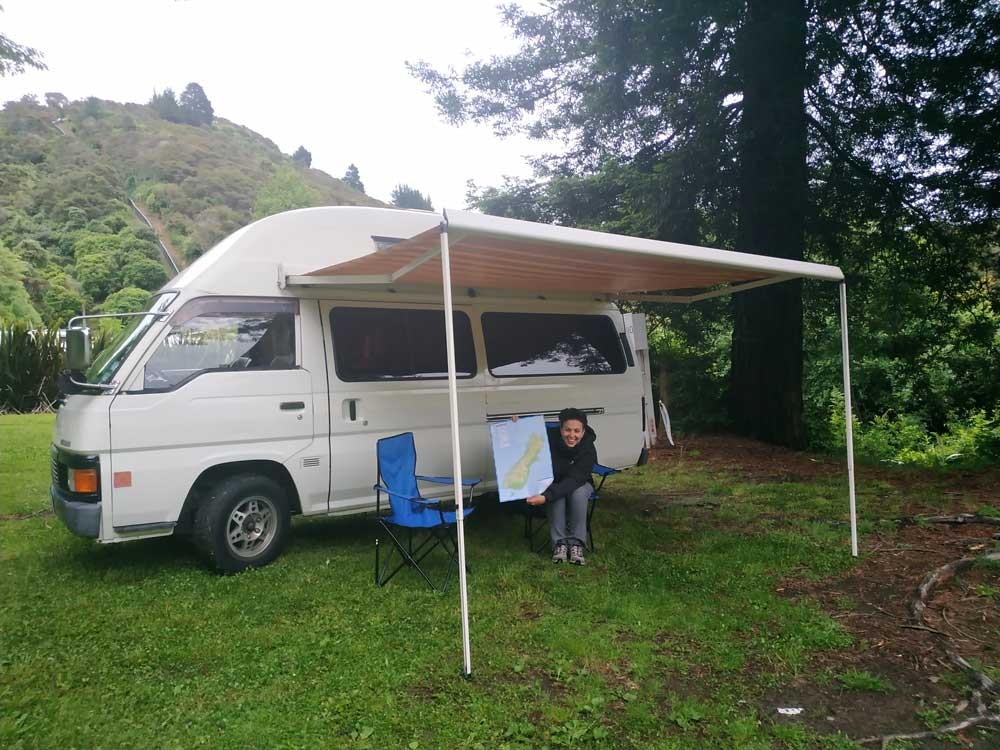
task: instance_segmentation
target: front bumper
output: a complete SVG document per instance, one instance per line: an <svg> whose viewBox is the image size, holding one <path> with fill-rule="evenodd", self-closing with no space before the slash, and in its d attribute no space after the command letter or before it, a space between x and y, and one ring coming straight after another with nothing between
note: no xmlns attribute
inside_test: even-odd
<svg viewBox="0 0 1000 750"><path fill-rule="evenodd" d="M67 527L76 535L87 538L98 538L100 533L101 515L101 502L83 502L71 499L69 495L55 486L50 486L50 494L54 512Z"/></svg>

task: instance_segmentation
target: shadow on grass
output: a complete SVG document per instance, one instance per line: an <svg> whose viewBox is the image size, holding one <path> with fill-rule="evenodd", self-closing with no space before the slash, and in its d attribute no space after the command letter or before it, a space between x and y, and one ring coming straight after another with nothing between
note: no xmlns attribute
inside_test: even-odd
<svg viewBox="0 0 1000 750"><path fill-rule="evenodd" d="M105 545L70 537L51 547L45 558L46 569L82 582L92 582L96 577L107 583L132 584L175 574L194 573L210 576L218 575L186 535L174 535ZM294 518L287 546L277 562L301 563L315 558L351 560L354 565L364 564L370 559L374 567L374 541L380 530L373 512L360 515L333 517ZM489 569L499 562L539 554L530 551L523 534L524 526L523 503L501 504L495 495L476 498L475 510L466 520L466 545L472 568ZM443 556L436 554L428 561L432 569L443 568Z"/></svg>
<svg viewBox="0 0 1000 750"><path fill-rule="evenodd" d="M208 569L193 547L185 538L170 536L104 545L83 540L74 540L70 543L58 546L48 557L50 564L83 581L92 582L96 576L108 581L118 580L124 583L133 583L147 579L154 579L173 572Z"/></svg>

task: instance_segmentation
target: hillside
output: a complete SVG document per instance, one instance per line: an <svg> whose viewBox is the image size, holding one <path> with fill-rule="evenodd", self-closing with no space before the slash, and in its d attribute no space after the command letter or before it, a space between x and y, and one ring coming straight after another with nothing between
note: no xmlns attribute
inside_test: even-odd
<svg viewBox="0 0 1000 750"><path fill-rule="evenodd" d="M208 127L168 122L148 106L91 99L47 107L29 101L9 102L0 114L0 320L26 320L33 324L58 325L82 310L123 311L137 307L174 272L160 250L156 235L131 207L131 200L149 217L181 268L226 235L256 218L292 208L316 205L384 205L325 173L297 165L270 140L242 126L217 117Z"/></svg>

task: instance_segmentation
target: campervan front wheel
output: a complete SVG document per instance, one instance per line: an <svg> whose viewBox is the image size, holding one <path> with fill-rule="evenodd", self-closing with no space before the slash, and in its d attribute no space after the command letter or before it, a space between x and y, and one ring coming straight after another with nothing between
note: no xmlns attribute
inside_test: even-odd
<svg viewBox="0 0 1000 750"><path fill-rule="evenodd" d="M254 474L244 474L225 478L217 482L197 509L194 526L194 539L197 545L220 572L231 573L268 564L278 556L289 535L290 515L287 498L279 484L268 477Z"/></svg>

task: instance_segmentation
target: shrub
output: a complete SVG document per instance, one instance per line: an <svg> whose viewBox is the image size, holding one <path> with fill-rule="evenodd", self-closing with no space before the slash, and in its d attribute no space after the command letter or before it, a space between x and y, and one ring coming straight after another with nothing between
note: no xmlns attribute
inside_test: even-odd
<svg viewBox="0 0 1000 750"><path fill-rule="evenodd" d="M57 330L32 330L22 322L0 326L0 412L27 412L48 408L58 395L56 380L62 366L62 352Z"/></svg>
<svg viewBox="0 0 1000 750"><path fill-rule="evenodd" d="M147 290L134 287L126 287L110 295L101 307L103 313L123 313L140 312L144 310L148 304L150 296Z"/></svg>
<svg viewBox="0 0 1000 750"><path fill-rule="evenodd" d="M1000 463L1000 410L989 415L981 410L965 418L951 421L944 432L933 433L914 415L880 415L864 425L855 418L853 422L855 453L860 460L887 462L931 468L953 467L958 468L970 468ZM845 417L843 396L836 389L831 393L829 418L824 430L816 430L814 447L833 452L842 452L845 448Z"/></svg>

